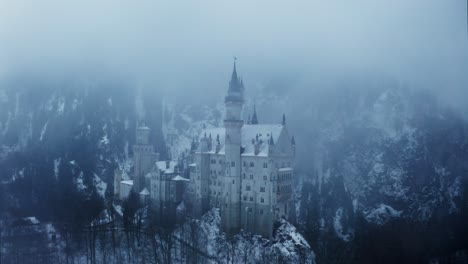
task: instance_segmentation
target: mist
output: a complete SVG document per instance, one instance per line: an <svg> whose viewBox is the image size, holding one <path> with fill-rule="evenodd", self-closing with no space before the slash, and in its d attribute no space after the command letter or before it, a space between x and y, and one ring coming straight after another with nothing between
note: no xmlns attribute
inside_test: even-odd
<svg viewBox="0 0 468 264"><path fill-rule="evenodd" d="M150 86L176 96L194 94L204 98L212 94L218 97L224 93L232 66L233 56L237 56L240 71L246 82L247 89L265 85L272 80L285 80L283 89L297 88L305 91L322 88L309 85L312 80L333 80L349 74L379 74L391 77L411 87L435 91L446 101L461 107L467 93L468 47L466 23L466 2L458 0L450 1L423 0L409 1L338 1L295 1L286 3L282 1L191 1L172 3L161 1L39 1L4 1L0 2L0 76L4 77L23 72L36 73L52 78L65 74L98 76L102 74L125 76L144 86Z"/></svg>

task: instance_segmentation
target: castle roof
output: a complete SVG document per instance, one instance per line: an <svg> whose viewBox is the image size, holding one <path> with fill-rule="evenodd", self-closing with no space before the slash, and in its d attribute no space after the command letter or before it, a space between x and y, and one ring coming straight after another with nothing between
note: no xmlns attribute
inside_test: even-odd
<svg viewBox="0 0 468 264"><path fill-rule="evenodd" d="M190 180L179 175L178 175L174 177L170 180L175 181L185 181L189 182Z"/></svg>
<svg viewBox="0 0 468 264"><path fill-rule="evenodd" d="M149 195L150 193L147 188L145 188L138 194L143 195Z"/></svg>
<svg viewBox="0 0 468 264"><path fill-rule="evenodd" d="M123 184L129 185L133 186L133 180L124 180L120 182Z"/></svg>
<svg viewBox="0 0 468 264"><path fill-rule="evenodd" d="M242 146L243 149L242 156L261 156L265 157L269 155L269 148L272 146L268 143L272 137L274 142L279 142L281 136L286 130L284 126L280 124L248 124L243 126L241 130ZM225 127L217 128L206 129L201 132L199 139L201 141L207 135L212 135L212 147L209 153L216 154L216 146L217 142L215 138L219 135L220 146L218 154L225 154L224 141L225 143ZM255 153L255 145L258 144L258 154Z"/></svg>
<svg viewBox="0 0 468 264"><path fill-rule="evenodd" d="M172 161L157 161L156 164L157 169L164 172L166 174L172 174L175 172L175 168L177 164L176 162ZM170 166L167 166L168 165Z"/></svg>

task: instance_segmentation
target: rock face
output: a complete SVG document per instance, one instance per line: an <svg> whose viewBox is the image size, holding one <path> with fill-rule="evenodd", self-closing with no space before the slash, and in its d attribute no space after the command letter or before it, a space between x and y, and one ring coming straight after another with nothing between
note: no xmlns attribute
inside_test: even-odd
<svg viewBox="0 0 468 264"><path fill-rule="evenodd" d="M202 251L213 257L214 263L275 263L278 261L281 263L315 263L315 255L310 246L298 232L295 227L286 221L281 221L276 230L273 240L270 241L259 236L253 236L247 233L241 233L233 237L228 237L220 231L221 223L221 218L218 209L213 209L208 212L199 220L195 220L186 224L176 232L177 236L184 239Z"/></svg>
<svg viewBox="0 0 468 264"><path fill-rule="evenodd" d="M383 91L371 101L333 126L338 128L332 136L325 130L321 131L322 137L320 144L323 154L319 161L317 176L317 184L321 185L337 177L343 179L344 189L353 202L353 208L364 213L367 220L379 224L384 224L387 219L395 217L407 217L423 221L429 220L436 212L450 214L459 211L462 192L462 178L467 168L465 161L468 157L467 148L468 137L467 123L454 113L438 106L433 98L401 89L389 89Z"/></svg>

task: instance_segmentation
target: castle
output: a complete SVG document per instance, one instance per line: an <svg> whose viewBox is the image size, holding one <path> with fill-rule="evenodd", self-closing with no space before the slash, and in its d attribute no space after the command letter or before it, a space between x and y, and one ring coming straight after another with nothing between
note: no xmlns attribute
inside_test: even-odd
<svg viewBox="0 0 468 264"><path fill-rule="evenodd" d="M244 103L244 87L243 80L237 76L236 62L234 66L225 101L225 111L224 127L204 130L193 143L188 170L189 179L180 176L176 163L159 161L148 141L149 128L143 127L137 129L137 143L134 147L135 167L133 186L133 191L137 192L144 201L148 196L156 205L171 204L173 208L187 205L187 214L197 218L215 206L220 209L223 231L233 234L242 230L267 237L272 237L275 222L282 217L294 222L295 209L292 198L295 151L295 139L289 136L284 115L282 124L259 124L255 107L251 119L245 124L241 116ZM122 200L131 188L122 185L131 181L116 177L116 184L121 186L119 192ZM128 190L124 194L123 189Z"/></svg>

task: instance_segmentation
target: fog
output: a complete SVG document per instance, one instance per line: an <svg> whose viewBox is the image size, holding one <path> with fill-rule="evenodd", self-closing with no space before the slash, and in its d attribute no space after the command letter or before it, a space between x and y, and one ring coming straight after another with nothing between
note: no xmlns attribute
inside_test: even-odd
<svg viewBox="0 0 468 264"><path fill-rule="evenodd" d="M148 86L176 96L197 94L201 97L220 97L225 91L232 67L233 55L238 57L239 72L243 75L247 88L259 87L278 80L287 89L298 89L305 92L320 88L322 80L331 80L348 75L381 75L390 77L410 87L435 91L441 99L458 107L464 107L468 84L468 49L466 0L397 0L269 1L90 1L42 1L0 0L0 79L25 72L52 78L67 74L82 76L116 75L134 80L137 86Z"/></svg>

